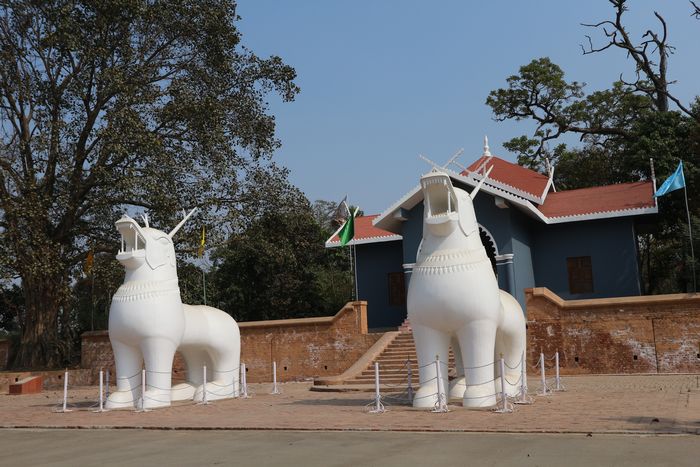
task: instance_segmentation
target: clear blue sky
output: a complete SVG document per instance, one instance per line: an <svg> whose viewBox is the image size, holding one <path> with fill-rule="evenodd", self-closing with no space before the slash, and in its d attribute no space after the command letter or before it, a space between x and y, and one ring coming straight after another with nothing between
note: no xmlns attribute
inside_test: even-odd
<svg viewBox="0 0 700 467"><path fill-rule="evenodd" d="M349 202L360 206L367 214L380 213L416 184L428 166L417 158L419 153L441 162L463 147L462 163L469 163L481 154L483 135L488 134L492 153L513 161L516 157L503 149L502 142L531 130L527 123L495 122L485 100L490 90L505 86L505 79L534 58L548 56L565 70L567 79L586 82L589 90L607 88L622 73L631 81L633 68L620 50L610 50L601 54L582 56L579 44L584 43L586 33L603 42L602 34L578 24L613 18L613 10L606 0L468 1L305 1L239 0L240 27L244 44L260 56L279 55L297 71L301 92L293 103L283 103L273 95L269 100L271 112L276 116L278 137L283 142L274 159L291 170L291 181L311 199L339 200L347 193ZM638 39L649 26L658 30L654 8L663 15L669 26L669 42L677 48L670 61L669 77L679 81L672 89L686 102L700 92L700 21L691 17L689 3L684 0L662 1L634 0L627 15L628 30Z"/></svg>

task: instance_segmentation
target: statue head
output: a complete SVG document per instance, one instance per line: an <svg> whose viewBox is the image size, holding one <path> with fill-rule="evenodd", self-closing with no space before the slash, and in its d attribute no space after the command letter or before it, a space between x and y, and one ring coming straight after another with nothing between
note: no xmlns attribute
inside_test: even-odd
<svg viewBox="0 0 700 467"><path fill-rule="evenodd" d="M427 232L434 236L441 237L447 237L459 229L464 236L469 236L475 232L478 236L478 225L473 204L473 200L488 176L492 168L490 168L471 193L454 187L448 174L435 169L421 178L420 182L424 197L424 237Z"/></svg>
<svg viewBox="0 0 700 467"><path fill-rule="evenodd" d="M140 226L137 221L125 214L115 224L121 238L121 246L116 258L125 268L127 272L139 270L145 265L149 270L170 269L175 270L176 264L174 245L172 239L174 235L194 212L196 208L186 215L181 221L169 234L150 227L146 216L143 217L144 227Z"/></svg>

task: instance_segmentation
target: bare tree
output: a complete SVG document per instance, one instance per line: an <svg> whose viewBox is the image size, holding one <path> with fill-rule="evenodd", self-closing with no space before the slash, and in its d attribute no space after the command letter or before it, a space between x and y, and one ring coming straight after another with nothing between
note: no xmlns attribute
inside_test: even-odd
<svg viewBox="0 0 700 467"><path fill-rule="evenodd" d="M590 24L584 23L581 25L601 30L609 42L600 46L594 46L592 38L586 34L588 41L587 46L581 45L584 55L601 52L611 48L617 48L623 50L634 61L636 69L636 80L629 82L624 80L621 73L620 81L629 87L634 92L640 92L649 96L652 100L657 110L664 112L669 110L669 101L673 102L682 112L700 121L700 116L670 93L669 86L675 82L667 79L668 58L674 52L674 47L668 44L668 30L666 21L657 11L653 13L660 23L661 33L649 29L643 34L641 42L635 43L623 23L623 15L628 9L626 0L609 0L615 10L615 19L602 21ZM694 11L693 16L700 17L700 10L696 4L691 1Z"/></svg>

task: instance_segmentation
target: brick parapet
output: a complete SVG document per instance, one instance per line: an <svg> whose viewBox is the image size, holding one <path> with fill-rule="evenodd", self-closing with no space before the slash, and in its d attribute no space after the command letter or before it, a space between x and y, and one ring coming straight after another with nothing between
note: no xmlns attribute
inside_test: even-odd
<svg viewBox="0 0 700 467"><path fill-rule="evenodd" d="M248 382L264 382L272 380L272 362L277 361L278 381L293 381L340 374L348 368L380 338L381 334L369 334L367 328L367 301L348 302L335 316L263 321L238 322L241 336L241 361L245 363L248 370L247 376ZM82 368L109 369L114 374L113 354L107 331L95 331L82 334L81 364ZM185 368L182 358L177 353L173 367L175 381L184 379Z"/></svg>
<svg viewBox="0 0 700 467"><path fill-rule="evenodd" d="M560 352L561 372L566 373L665 373L700 372L700 294L681 294L581 300L564 300L545 288L526 289L528 328L528 362L535 366L541 351L550 357L556 350Z"/></svg>

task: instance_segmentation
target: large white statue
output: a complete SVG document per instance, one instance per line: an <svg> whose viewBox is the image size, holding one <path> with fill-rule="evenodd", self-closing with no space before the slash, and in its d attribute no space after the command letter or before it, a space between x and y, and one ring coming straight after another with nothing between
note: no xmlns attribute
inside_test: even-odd
<svg viewBox="0 0 700 467"><path fill-rule="evenodd" d="M146 371L146 389L143 399L143 409L169 406L171 401L190 399L203 400L203 365L207 367L206 398L212 400L238 396L240 349L240 336L237 324L230 315L213 307L182 305L179 291L173 237L195 210L193 209L169 234L150 228L146 216L143 228L133 219L125 215L115 223L121 238L121 248L116 258L126 269L124 282L113 296L109 318L109 335L115 359L118 389L110 394L105 407L112 409L138 406L141 397L142 363ZM172 360L178 349L187 363L187 382L171 388Z"/></svg>
<svg viewBox="0 0 700 467"><path fill-rule="evenodd" d="M407 306L416 346L421 385L414 398L414 407L433 407L437 402L438 385L435 361L437 356L441 363L442 388L448 388L447 366L449 346L452 340L459 375L450 388L450 398L463 398L464 407L485 407L495 405L500 382L496 383L496 376L500 374L494 363L502 354L506 364L507 394L516 395L520 372L520 362L525 350L526 340L525 322L521 307L511 295L499 289L490 261L482 244L472 201L490 172L486 174L471 194L454 187L448 175L435 169L420 179L424 200L423 238L409 285Z"/></svg>

